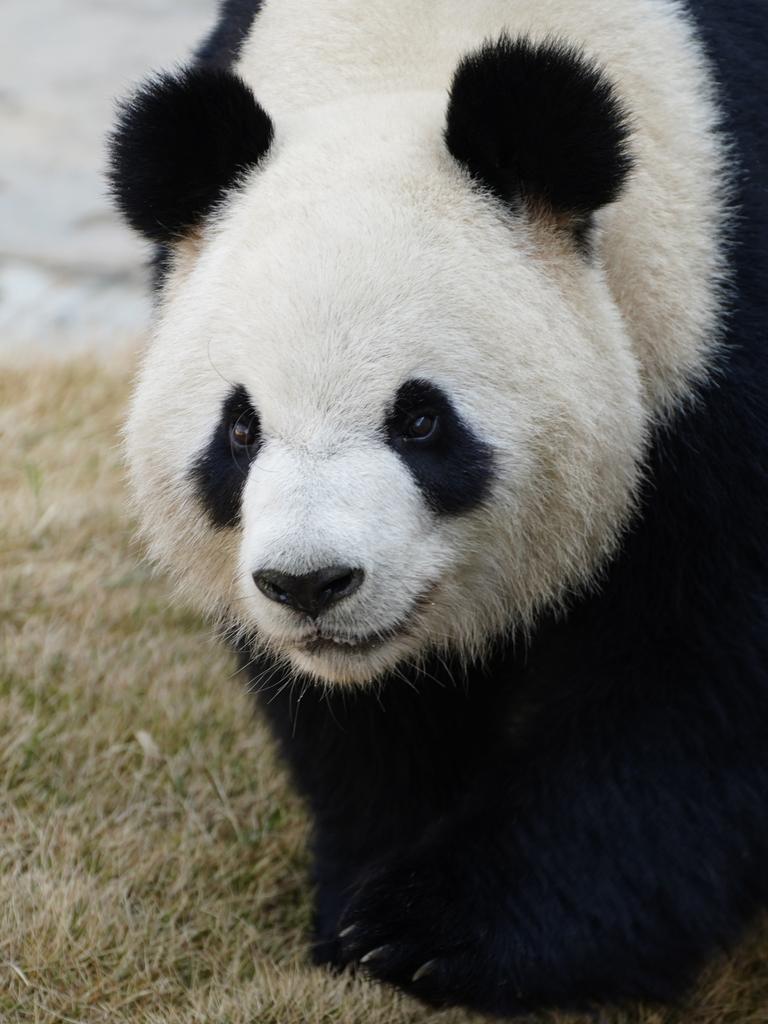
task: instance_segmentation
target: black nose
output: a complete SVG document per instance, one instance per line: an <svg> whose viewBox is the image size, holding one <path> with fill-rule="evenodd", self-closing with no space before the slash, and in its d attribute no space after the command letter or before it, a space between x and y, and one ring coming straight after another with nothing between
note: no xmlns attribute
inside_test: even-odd
<svg viewBox="0 0 768 1024"><path fill-rule="evenodd" d="M359 589L363 581L364 571L344 566L331 566L303 575L291 575L268 569L257 570L253 575L254 582L261 593L271 600L289 606L314 618L333 604L349 596Z"/></svg>

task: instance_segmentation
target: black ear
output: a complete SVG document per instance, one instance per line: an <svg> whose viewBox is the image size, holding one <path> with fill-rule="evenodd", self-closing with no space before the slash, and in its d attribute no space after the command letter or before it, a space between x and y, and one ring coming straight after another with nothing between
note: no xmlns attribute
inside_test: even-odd
<svg viewBox="0 0 768 1024"><path fill-rule="evenodd" d="M243 80L228 71L195 67L175 74L162 74L148 81L120 107L117 125L110 139L109 180L117 205L131 226L155 242L168 243L200 223L244 171L258 163L268 151L273 137L273 124Z"/></svg>
<svg viewBox="0 0 768 1024"><path fill-rule="evenodd" d="M513 39L503 34L497 42L489 42L463 59L453 77L444 136L450 153L482 184L507 202L526 202L567 217L577 225L583 224L592 212L616 199L632 166L628 148L629 129L626 116L607 77L579 51L553 39L538 45L525 38Z"/></svg>

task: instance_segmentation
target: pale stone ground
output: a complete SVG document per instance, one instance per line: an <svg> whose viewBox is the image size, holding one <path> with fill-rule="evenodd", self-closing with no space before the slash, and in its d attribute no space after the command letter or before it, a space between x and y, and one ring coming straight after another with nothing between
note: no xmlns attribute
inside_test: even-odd
<svg viewBox="0 0 768 1024"><path fill-rule="evenodd" d="M112 121L113 103L150 70L170 67L184 59L214 20L216 0L0 0L0 352L32 353L71 352L85 348L108 352L139 335L149 316L143 268L144 248L115 217L106 198L103 174L105 135Z"/></svg>

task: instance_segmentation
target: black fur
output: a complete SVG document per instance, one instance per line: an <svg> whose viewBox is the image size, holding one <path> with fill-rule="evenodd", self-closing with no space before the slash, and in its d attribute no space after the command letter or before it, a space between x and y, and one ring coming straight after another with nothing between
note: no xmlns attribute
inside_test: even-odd
<svg viewBox="0 0 768 1024"><path fill-rule="evenodd" d="M443 391L435 385L423 380L410 380L400 388L386 422L387 441L409 468L429 505L437 514L464 514L483 501L489 490L493 474L493 457L489 446L474 434L470 426L462 420ZM402 435L409 416L425 410L438 417L438 427L433 438L426 442L414 441Z"/></svg>
<svg viewBox="0 0 768 1024"><path fill-rule="evenodd" d="M241 497L250 466L260 447L260 440L248 449L237 448L232 443L230 436L230 427L237 422L244 422L255 426L259 438L258 416L244 387L240 385L233 387L223 404L220 420L207 447L195 460L190 472L199 498L212 524L218 528L234 527L239 522Z"/></svg>
<svg viewBox="0 0 768 1024"><path fill-rule="evenodd" d="M444 136L450 153L486 188L510 204L532 203L581 222L597 209L615 200L630 170L628 121L614 90L604 73L575 49L557 40L535 45L525 37L514 39L504 35L464 58L453 77Z"/></svg>
<svg viewBox="0 0 768 1024"><path fill-rule="evenodd" d="M272 123L243 81L228 71L193 67L176 75L162 74L148 81L133 97L123 104L110 145L110 182L117 205L131 226L155 243L168 244L200 224L244 172L257 165L269 149L273 135Z"/></svg>
<svg viewBox="0 0 768 1024"><path fill-rule="evenodd" d="M243 46L253 26L254 19L262 7L263 0L220 0L218 16L216 24L197 52L197 60L201 65L230 69L239 57Z"/></svg>
<svg viewBox="0 0 768 1024"><path fill-rule="evenodd" d="M768 733L768 348L766 336L768 261L768 134L764 129L768 13L763 0L695 0L693 7L722 80L724 106L743 168L737 184L741 211L732 258L734 285L720 376L654 438L641 512L600 588L576 601L567 616L543 620L525 648L499 647L482 670L434 660L421 673L408 666L371 692L322 692L310 685L281 689L257 662L248 669L253 686L271 678L263 706L315 819L316 959L342 965L377 949L365 969L435 1005L454 1003L506 1016L552 1006L579 1008L631 999L670 1000L678 997L713 953L735 941L768 901ZM589 210L614 196L626 167L608 145L608 174L595 164L596 185L570 172L587 165L577 147L559 171L522 156L514 177L497 179L481 145L481 165L496 190L534 189L567 210ZM540 118L553 116L540 106L518 137L538 148ZM535 100L540 81L529 83Z"/></svg>

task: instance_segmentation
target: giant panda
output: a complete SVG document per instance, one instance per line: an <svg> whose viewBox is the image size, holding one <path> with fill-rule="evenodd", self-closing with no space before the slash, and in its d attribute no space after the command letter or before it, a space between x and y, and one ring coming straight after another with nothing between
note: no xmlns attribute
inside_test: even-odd
<svg viewBox="0 0 768 1024"><path fill-rule="evenodd" d="M151 78L122 105L111 141L111 187L126 220L153 244L157 311L128 417L126 449L136 507L152 555L231 637L313 819L314 959L360 969L435 1006L457 1005L499 1016L678 998L716 951L737 940L768 900L768 336L768 134L765 130L768 7L756 0L224 0L216 27L186 67Z"/></svg>

